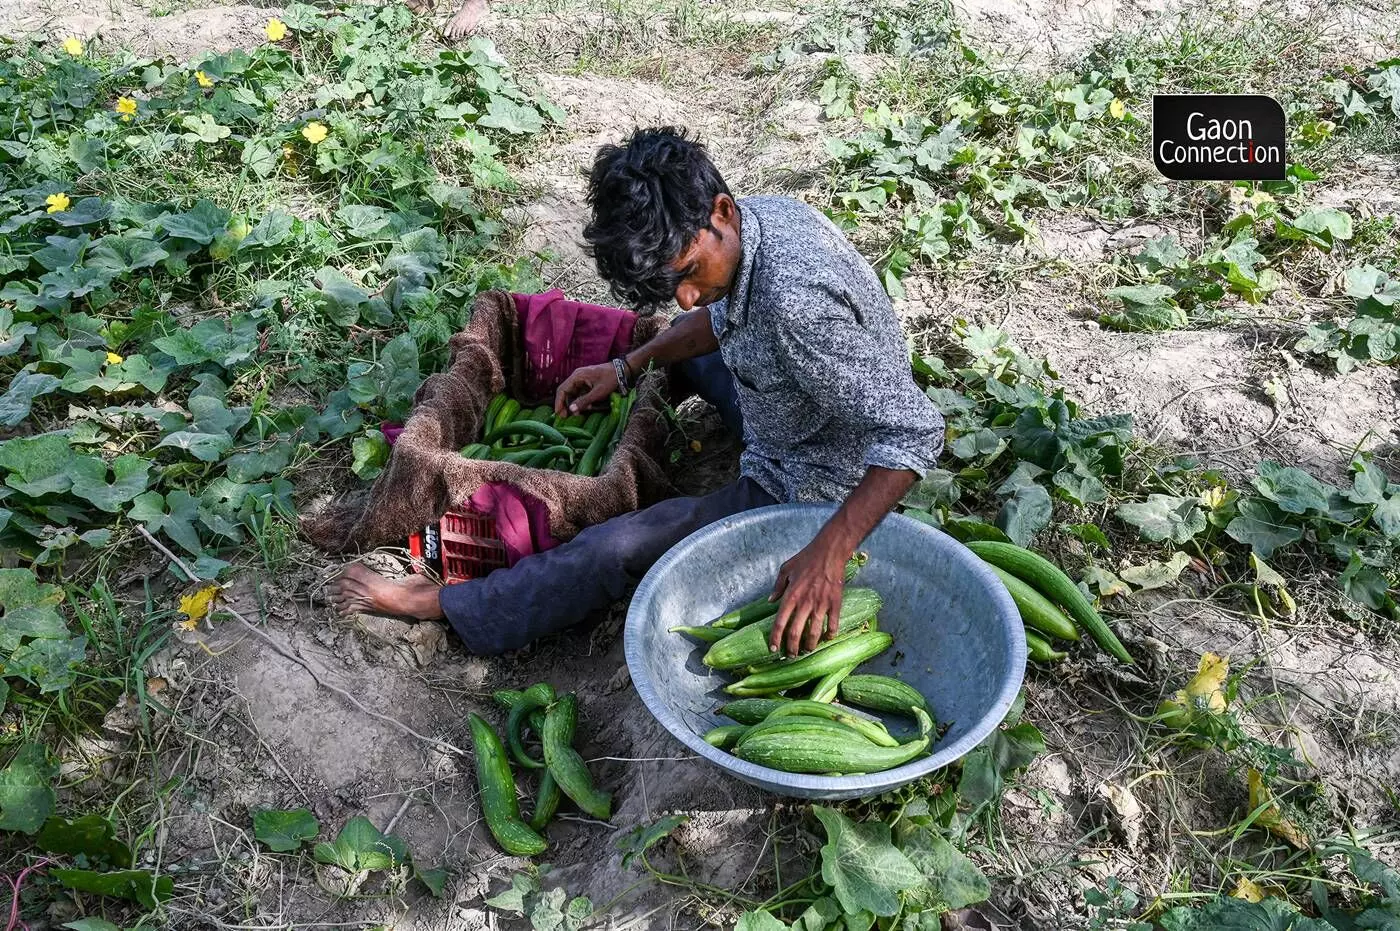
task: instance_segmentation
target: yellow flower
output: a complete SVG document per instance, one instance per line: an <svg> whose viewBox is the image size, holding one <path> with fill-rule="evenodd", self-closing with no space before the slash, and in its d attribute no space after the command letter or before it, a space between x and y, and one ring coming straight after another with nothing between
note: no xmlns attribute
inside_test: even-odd
<svg viewBox="0 0 1400 931"><path fill-rule="evenodd" d="M124 360L122 356L116 353L110 351L106 353L106 360L109 365L120 365Z"/></svg>
<svg viewBox="0 0 1400 931"><path fill-rule="evenodd" d="M207 76L202 70L195 71L195 77L200 87L207 88L214 86L214 81Z"/></svg>
<svg viewBox="0 0 1400 931"><path fill-rule="evenodd" d="M123 121L130 121L131 117L137 112L137 103L134 99L124 96L118 98L114 108L115 112L118 113Z"/></svg>
<svg viewBox="0 0 1400 931"><path fill-rule="evenodd" d="M301 131L304 138L310 143L314 145L323 141L328 136L328 130L325 125L316 121L307 124Z"/></svg>
<svg viewBox="0 0 1400 931"><path fill-rule="evenodd" d="M277 18L272 18L268 20L265 29L266 35L269 41L274 42L281 41L287 35L287 27L285 23Z"/></svg>
<svg viewBox="0 0 1400 931"><path fill-rule="evenodd" d="M54 213L66 211L69 207L71 202L68 196L61 192L50 195L45 199L48 206L48 213Z"/></svg>
<svg viewBox="0 0 1400 931"><path fill-rule="evenodd" d="M1120 99L1116 98L1109 104L1109 113L1116 119L1123 119L1126 114L1126 106Z"/></svg>
<svg viewBox="0 0 1400 931"><path fill-rule="evenodd" d="M70 56L79 57L84 53L84 43L76 37L71 36L64 39L62 43L62 47Z"/></svg>
<svg viewBox="0 0 1400 931"><path fill-rule="evenodd" d="M187 630L192 630L202 618L208 615L213 605L215 596L220 589L218 585L210 584L182 596L179 602L179 611L187 616L187 621L178 622L180 626Z"/></svg>

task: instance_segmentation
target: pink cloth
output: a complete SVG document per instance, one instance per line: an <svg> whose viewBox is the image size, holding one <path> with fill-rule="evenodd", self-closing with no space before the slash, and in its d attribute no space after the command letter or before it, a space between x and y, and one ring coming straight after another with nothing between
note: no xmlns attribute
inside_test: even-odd
<svg viewBox="0 0 1400 931"><path fill-rule="evenodd" d="M532 295L513 294L520 319L526 356L525 392L532 399L540 399L552 394L568 375L578 367L601 363L624 353L630 348L637 315L625 309L568 301L561 290L555 289L545 293Z"/></svg>
<svg viewBox="0 0 1400 931"><path fill-rule="evenodd" d="M552 393L578 367L602 363L626 352L631 346L637 315L625 309L568 301L558 288L542 294L512 294L521 323L526 358L524 390L530 399L552 401ZM559 545L549 531L549 513L544 503L508 483L495 482L485 484L465 503L474 511L494 518L498 535L504 543L508 567L521 558ZM380 427L391 446L403 427L384 423Z"/></svg>

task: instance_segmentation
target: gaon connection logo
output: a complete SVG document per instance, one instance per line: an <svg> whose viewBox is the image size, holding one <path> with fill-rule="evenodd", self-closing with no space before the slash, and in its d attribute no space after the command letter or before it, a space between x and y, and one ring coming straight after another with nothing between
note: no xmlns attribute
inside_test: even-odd
<svg viewBox="0 0 1400 931"><path fill-rule="evenodd" d="M1267 95L1247 94L1216 95L1195 94L1191 95L1153 95L1152 157L1160 173L1174 180L1280 180L1285 179L1285 115L1279 103Z"/></svg>

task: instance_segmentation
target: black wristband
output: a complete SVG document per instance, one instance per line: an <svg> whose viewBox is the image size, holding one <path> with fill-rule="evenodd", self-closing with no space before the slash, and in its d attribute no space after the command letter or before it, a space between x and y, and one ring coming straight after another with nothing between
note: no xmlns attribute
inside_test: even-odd
<svg viewBox="0 0 1400 931"><path fill-rule="evenodd" d="M627 394L630 389L628 374L628 368L624 357L617 357L612 360L612 364L614 368L618 383L620 393Z"/></svg>

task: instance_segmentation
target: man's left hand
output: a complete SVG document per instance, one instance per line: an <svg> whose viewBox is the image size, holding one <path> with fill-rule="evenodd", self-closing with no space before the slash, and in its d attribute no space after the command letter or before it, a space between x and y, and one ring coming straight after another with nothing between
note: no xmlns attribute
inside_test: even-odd
<svg viewBox="0 0 1400 931"><path fill-rule="evenodd" d="M777 651L781 649L789 655L814 649L823 637L830 638L837 633L842 600L844 567L849 554L844 554L819 537L780 567L772 598L782 600L769 639L770 650Z"/></svg>

